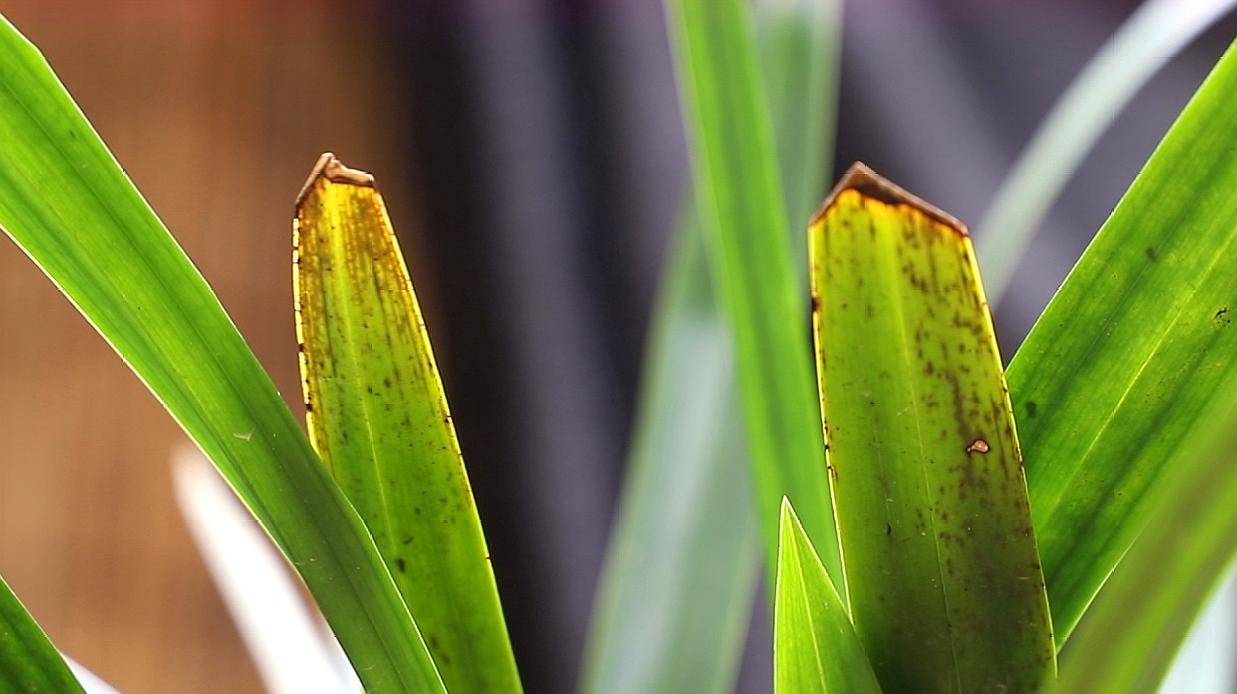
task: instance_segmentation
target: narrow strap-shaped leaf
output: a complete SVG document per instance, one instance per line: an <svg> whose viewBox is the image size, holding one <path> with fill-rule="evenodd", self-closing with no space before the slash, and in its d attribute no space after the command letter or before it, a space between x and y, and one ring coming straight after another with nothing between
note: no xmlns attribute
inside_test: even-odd
<svg viewBox="0 0 1237 694"><path fill-rule="evenodd" d="M788 501L784 501L781 510L778 571L775 589L774 645L774 694L879 694L881 689L843 603Z"/></svg>
<svg viewBox="0 0 1237 694"><path fill-rule="evenodd" d="M734 363L729 336L714 305L700 230L689 226L677 241L668 283L663 289L652 334L628 476L601 586L586 660L584 690L590 694L675 694L686 691L722 694L732 691L759 573L759 537L743 446L743 433L732 375Z"/></svg>
<svg viewBox="0 0 1237 694"><path fill-rule="evenodd" d="M806 307L793 270L789 247L781 241L789 234L781 193L769 115L761 80L749 7L744 0L668 0L667 7L692 155L696 198L721 302L735 339L738 378L759 518L765 544L769 579L775 575L779 504L784 495L793 501L831 576L840 583L842 576L824 463L819 416L812 402L812 383L805 322Z"/></svg>
<svg viewBox="0 0 1237 694"><path fill-rule="evenodd" d="M586 651L583 688L590 694L676 694L683 692L725 694L733 691L755 589L760 547L736 386L732 345L710 277L698 215L690 198L663 275L642 373L641 392L617 520L600 584ZM762 0L754 5L763 69L768 84L788 213L801 230L819 201L821 182L830 164L839 44L840 7L832 0ZM801 231L785 239L801 256L807 254Z"/></svg>
<svg viewBox="0 0 1237 694"><path fill-rule="evenodd" d="M441 692L442 686L426 648L363 523L325 470L289 409L208 286L111 155L40 54L5 19L0 21L0 225L99 331L211 459L292 562L315 597L366 687L376 691ZM181 174L219 176L216 170Z"/></svg>
<svg viewBox="0 0 1237 694"><path fill-rule="evenodd" d="M1198 441L1186 444L1187 451L1180 460L1181 469L1172 473L1162 501L1158 504L1147 525L1097 597L1063 657L1059 686L1052 690L1061 694L1151 694L1161 690L1161 683L1189 629L1237 554L1237 470L1234 452L1237 448L1237 416L1223 416L1219 435L1204 432L1216 428L1208 423L1201 427Z"/></svg>
<svg viewBox="0 0 1237 694"><path fill-rule="evenodd" d="M1008 377L1024 445L1031 502L1059 644L1063 643L1094 595L1146 523L1149 512L1163 495L1162 474L1178 465L1183 445L1197 434L1199 423L1237 402L1237 229L1237 98L1237 52L1231 46L1175 123L1040 318L1009 367Z"/></svg>
<svg viewBox="0 0 1237 694"><path fill-rule="evenodd" d="M62 657L4 580L0 577L0 692L58 694L84 691Z"/></svg>
<svg viewBox="0 0 1237 694"><path fill-rule="evenodd" d="M754 17L763 78L776 147L784 205L789 222L790 246L797 287L806 287L806 245L803 241L803 230L816 209L832 175L837 96L841 61L843 0L754 0Z"/></svg>
<svg viewBox="0 0 1237 694"><path fill-rule="evenodd" d="M821 397L837 515L854 623L883 686L890 691L946 692L1031 691L1055 672L1055 653L1018 444L993 329L967 232L959 222L856 164L842 179L810 230L810 250Z"/></svg>
<svg viewBox="0 0 1237 694"><path fill-rule="evenodd" d="M332 474L365 520L425 638L448 690L455 694L497 694L521 690L485 540L423 318L383 200L369 174L344 167L332 154L323 154L298 200L294 225L294 277L303 382L311 440Z"/></svg>

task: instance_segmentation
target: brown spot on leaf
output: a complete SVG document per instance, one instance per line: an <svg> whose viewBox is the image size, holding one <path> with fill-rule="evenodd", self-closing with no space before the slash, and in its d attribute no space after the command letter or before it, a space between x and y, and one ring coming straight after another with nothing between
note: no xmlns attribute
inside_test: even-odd
<svg viewBox="0 0 1237 694"><path fill-rule="evenodd" d="M987 441L981 438L977 438L967 446L966 451L968 453L978 453L985 454L989 452L991 448Z"/></svg>

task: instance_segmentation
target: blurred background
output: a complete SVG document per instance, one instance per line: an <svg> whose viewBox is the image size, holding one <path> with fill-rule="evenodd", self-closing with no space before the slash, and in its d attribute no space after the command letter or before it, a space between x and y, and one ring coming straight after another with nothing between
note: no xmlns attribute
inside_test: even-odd
<svg viewBox="0 0 1237 694"><path fill-rule="evenodd" d="M291 200L321 150L376 174L399 231L440 359L528 692L572 692L595 586L620 486L650 305L684 194L689 169L659 0L175 1L171 2L7 0L0 10L40 46L112 150L212 284L289 401L301 411L291 304L289 251ZM168 460L182 434L123 364L15 247L0 242L0 549L0 570L60 647L126 692L257 692L260 684L174 506ZM978 220L1020 148L1070 79L1137 3L1127 0L865 0L847 6L836 171L857 158L972 224ZM1237 28L1228 20L1196 42L1143 90L1082 166L1042 229L995 317L1007 357ZM770 667L764 610L759 610L742 677L744 691L767 692Z"/></svg>

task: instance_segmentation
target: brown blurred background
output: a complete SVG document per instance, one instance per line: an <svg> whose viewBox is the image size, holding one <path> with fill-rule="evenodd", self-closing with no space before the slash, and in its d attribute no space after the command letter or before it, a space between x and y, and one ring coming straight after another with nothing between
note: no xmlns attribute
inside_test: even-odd
<svg viewBox="0 0 1237 694"><path fill-rule="evenodd" d="M290 210L293 197L319 152L327 148L381 173L383 184L405 189L400 99L391 99L390 79L369 38L375 9L367 3L121 2L114 0L77 4L16 0L2 11L41 48L118 158L209 280L286 396L300 402L290 301ZM116 356L11 243L0 244L0 384L0 563L7 578L60 647L127 692L258 691L256 676L187 534L170 495L169 452L183 435ZM413 197L400 194L390 201L393 214L405 229L418 225Z"/></svg>
<svg viewBox="0 0 1237 694"><path fill-rule="evenodd" d="M645 325L662 257L681 200L687 165L658 0L224 1L8 0L0 10L40 46L118 158L208 278L290 402L300 408L290 301L289 214L293 197L319 152L327 150L377 175L400 233L439 353L528 692L571 692L622 467ZM0 570L61 648L126 692L256 692L260 685L173 505L167 456L182 436L154 399L18 250L5 241L0 255ZM1135 4L1126 0L863 0L847 7L839 162L859 158L967 220L976 221L1014 155L1072 75ZM1009 353L1233 32L1232 22L1212 32L1149 86L1101 143L1045 226L997 319ZM769 654L759 609L741 689L767 692Z"/></svg>

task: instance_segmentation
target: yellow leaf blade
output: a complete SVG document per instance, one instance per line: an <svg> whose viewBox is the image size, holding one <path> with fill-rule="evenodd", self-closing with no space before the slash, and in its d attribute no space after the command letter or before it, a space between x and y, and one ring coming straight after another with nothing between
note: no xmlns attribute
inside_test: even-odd
<svg viewBox="0 0 1237 694"><path fill-rule="evenodd" d="M294 230L294 277L300 357L311 441L370 529L382 555L423 634L448 690L455 694L521 691L486 545L436 364L417 300L384 203L369 174L349 169L329 154L322 157L298 199Z"/></svg>

